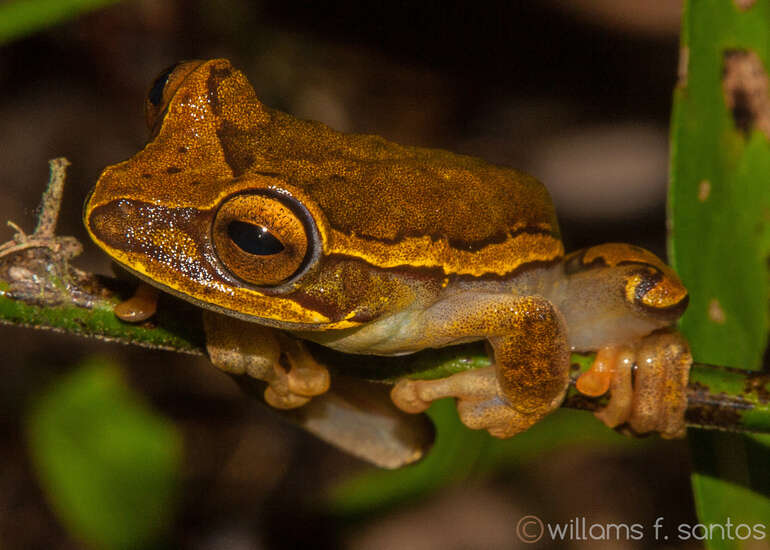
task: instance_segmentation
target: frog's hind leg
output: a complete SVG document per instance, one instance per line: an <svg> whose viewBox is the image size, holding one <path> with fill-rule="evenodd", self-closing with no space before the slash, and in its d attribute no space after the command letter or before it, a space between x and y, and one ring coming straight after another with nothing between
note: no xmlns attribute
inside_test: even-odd
<svg viewBox="0 0 770 550"><path fill-rule="evenodd" d="M457 397L458 414L465 425L474 429L486 429L495 437L509 437L527 429L561 403L569 381L569 355L564 320L556 308L547 300L537 297L518 298L504 295L489 295L476 298L469 312L467 302L444 304L437 312L437 317L449 318L457 320L449 325L438 323L433 327L429 321L425 329L440 341L440 333L452 334L456 338L471 336L486 337L493 350L494 366L458 373L444 379L434 380L419 380L403 379L392 389L391 396L398 407L408 412L420 412L426 409L432 401L445 397Z"/></svg>
<svg viewBox="0 0 770 550"><path fill-rule="evenodd" d="M528 428L539 419L532 415L524 415L515 410L504 397L500 395L495 367L487 367L458 373L443 379L431 380L418 380L402 379L394 387L391 393L391 398L398 407L406 412L415 413L424 412L434 400L449 397L457 398L458 415L463 423L471 429L487 429L491 435L502 438L509 437Z"/></svg>
<svg viewBox="0 0 770 550"><path fill-rule="evenodd" d="M628 421L630 427L635 433L658 432L665 438L683 437L686 433L685 412L687 405L687 387L692 358L687 342L679 333L673 330L656 332L644 338L637 349L636 355L637 369L634 382L634 406Z"/></svg>
<svg viewBox="0 0 770 550"><path fill-rule="evenodd" d="M610 428L627 427L633 433L640 434L659 431L664 438L683 437L686 431L684 415L687 404L687 386L689 371L692 360L687 343L680 334L672 330L663 330L649 335L632 345L608 346L599 350L593 367L578 379L577 390L590 396L602 395L603 391L586 391L591 380L597 376L597 372L609 371L611 379L609 387L610 399L606 406L594 414Z"/></svg>
<svg viewBox="0 0 770 550"><path fill-rule="evenodd" d="M315 361L302 343L273 329L204 310L203 315L207 349L212 363L219 368L232 374L245 375L267 382L268 386L264 392L265 401L272 406L281 409L292 409L306 404L312 396L319 395L327 391L331 382L327 368Z"/></svg>

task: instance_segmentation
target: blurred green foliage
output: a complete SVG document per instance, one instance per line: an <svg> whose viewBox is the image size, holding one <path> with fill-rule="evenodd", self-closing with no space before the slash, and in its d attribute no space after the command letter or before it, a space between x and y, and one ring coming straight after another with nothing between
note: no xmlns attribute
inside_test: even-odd
<svg viewBox="0 0 770 550"><path fill-rule="evenodd" d="M0 45L75 17L89 11L117 2L119 0L11 0L0 3Z"/></svg>
<svg viewBox="0 0 770 550"><path fill-rule="evenodd" d="M31 458L46 496L60 520L76 538L99 548L140 548L157 541L171 525L182 456L182 438L173 425L149 409L129 387L118 369L107 362L95 360L79 367L53 383L30 407L26 425L27 436Z"/></svg>
<svg viewBox="0 0 770 550"><path fill-rule="evenodd" d="M743 128L736 122L736 110L728 107L722 85L726 55L737 50L754 52L768 71L770 56L770 0L758 0L745 11L728 0L689 1L684 14L681 40L688 69L675 94L671 133L672 146L670 212L672 224L671 259L691 292L692 303L681 327L692 343L696 361L759 368L768 332L768 254L770 250L770 139L755 127ZM182 453L181 436L170 423L151 412L126 385L117 367L94 361L63 377L32 404L26 425L30 452L45 493L64 524L81 540L105 548L136 548L158 541L172 520ZM393 472L368 471L335 487L329 497L333 512L351 516L396 504L465 477L501 467L512 468L552 450L573 444L646 445L617 436L587 414L561 410L530 431L508 441L496 441L483 432L472 432L459 424L452 401L444 400L430 409L439 431L435 449L422 463ZM691 432L696 471L692 481L701 522L724 524L727 517L743 523L766 522L770 515L770 455L767 438ZM17 0L0 3L0 44L5 43L117 0ZM739 541L714 538L708 542L712 548L738 548Z"/></svg>
<svg viewBox="0 0 770 550"><path fill-rule="evenodd" d="M419 463L394 471L370 469L331 488L327 501L331 512L339 516L354 518L392 507L412 499L424 497L439 488L472 477L478 477L496 471L515 469L550 452L577 446L590 447L627 447L649 445L653 440L635 440L621 436L610 430L586 412L570 410L559 410L549 416L532 429L507 440L494 439L485 431L473 431L462 425L458 419L454 399L446 399L435 402L428 412L437 428L437 439L428 456Z"/></svg>
<svg viewBox="0 0 770 550"><path fill-rule="evenodd" d="M691 304L680 326L691 342L696 361L754 369L760 368L768 332L768 258L770 243L770 137L761 131L761 114L755 112L756 90L764 77L766 95L770 52L770 0L758 0L743 8L726 0L690 0L683 15L681 41L684 72L675 92L671 131L671 186L669 200L672 229L670 247L672 262L690 291ZM770 438L690 431L694 463L693 485L700 522L724 525L729 517L734 522L765 525L770 515ZM706 541L711 548L739 548L744 542L719 536Z"/></svg>

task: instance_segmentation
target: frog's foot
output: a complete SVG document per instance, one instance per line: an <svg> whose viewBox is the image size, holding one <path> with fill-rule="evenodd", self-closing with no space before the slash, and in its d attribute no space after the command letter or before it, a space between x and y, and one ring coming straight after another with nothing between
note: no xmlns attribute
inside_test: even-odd
<svg viewBox="0 0 770 550"><path fill-rule="evenodd" d="M662 331L648 336L635 346L625 346L602 349L597 354L597 362L610 363L609 369L612 373L610 387L610 399L606 407L596 413L596 417L612 428L627 424L633 433L659 432L663 438L684 437L686 430L684 415L687 405L687 381L692 360L687 343L681 335L672 331Z"/></svg>
<svg viewBox="0 0 770 550"><path fill-rule="evenodd" d="M631 416L633 405L633 369L635 358L635 348L627 346L612 346L599 349L596 359L590 370L580 376L576 385L579 391L591 397L597 397L609 390L610 396L608 404L602 409L596 412L595 416L609 427L614 428L626 422ZM595 376L594 371L609 375L610 381L604 391L589 391L591 384L580 383L586 376L590 380Z"/></svg>
<svg viewBox="0 0 770 550"><path fill-rule="evenodd" d="M434 380L401 379L391 391L391 399L402 410L412 413L424 412L434 400L449 397L456 397L458 414L463 424L472 429L486 429L491 435L501 438L508 438L529 428L544 416L548 411L527 413L516 410L501 394L495 367L487 367L454 374L446 378Z"/></svg>
<svg viewBox="0 0 770 550"><path fill-rule="evenodd" d="M156 314L159 294L159 290L154 287L142 282L136 289L132 297L116 305L113 309L114 314L123 321L131 323L136 323L143 322Z"/></svg>
<svg viewBox="0 0 770 550"><path fill-rule="evenodd" d="M264 393L265 401L271 406L282 409L297 408L307 403L311 397L327 392L330 384L330 377L326 367L316 362L301 342L272 329L205 310L203 315L207 350L212 363L220 369L235 375L247 375L266 382L268 386Z"/></svg>
<svg viewBox="0 0 770 550"><path fill-rule="evenodd" d="M576 382L576 387L579 392L590 397L597 397L602 395L608 391L614 376L616 368L616 362L620 351L620 346L607 346L598 350L594 361L590 369L582 373L578 378Z"/></svg>
<svg viewBox="0 0 770 550"><path fill-rule="evenodd" d="M325 393L330 387L330 376L327 368L314 359L301 342L287 337L280 337L281 354L278 362L273 365L273 375L267 377L268 387L264 394L266 402L276 408L285 409L296 408L308 402L311 397Z"/></svg>
<svg viewBox="0 0 770 550"><path fill-rule="evenodd" d="M637 350L636 360L637 366L634 385L634 407L628 422L631 429L638 433L657 431L665 438L684 437L686 433L685 416L687 405L687 386L692 358L687 342L678 332L668 331L651 335L644 339Z"/></svg>

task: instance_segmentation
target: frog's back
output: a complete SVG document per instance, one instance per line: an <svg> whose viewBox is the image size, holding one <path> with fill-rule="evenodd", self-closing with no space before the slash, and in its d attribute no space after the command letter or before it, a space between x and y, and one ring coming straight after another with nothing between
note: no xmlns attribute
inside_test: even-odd
<svg viewBox="0 0 770 550"><path fill-rule="evenodd" d="M256 132L231 143L241 154L232 150L225 156L234 160L242 156L244 161L230 163L236 173L257 172L278 174L292 184L303 189L322 209L334 233L335 251L360 256L366 250L372 263L386 267L401 265L441 266L447 273L503 275L530 261L552 261L563 254L556 218L548 192L535 178L509 168L492 165L480 159L435 149L402 146L373 135L342 134L316 122L300 121L277 111L269 110L269 121ZM425 253L427 245L433 251L424 258L416 257ZM379 254L375 245L383 243Z"/></svg>
<svg viewBox="0 0 770 550"><path fill-rule="evenodd" d="M224 155L235 176L251 173L274 173L303 190L324 212L333 233L329 251L361 257L381 267L408 266L440 267L448 274L507 274L525 263L558 259L563 253L556 218L547 189L535 178L509 168L492 165L480 159L439 150L399 145L373 135L342 134L318 122L303 121L264 106L253 96L242 100L243 116L234 117L217 132Z"/></svg>

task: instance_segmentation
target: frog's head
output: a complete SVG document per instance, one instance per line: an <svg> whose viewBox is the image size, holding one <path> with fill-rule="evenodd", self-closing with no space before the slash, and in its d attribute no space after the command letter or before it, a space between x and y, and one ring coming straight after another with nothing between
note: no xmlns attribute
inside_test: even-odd
<svg viewBox="0 0 770 550"><path fill-rule="evenodd" d="M288 297L319 264L328 230L325 216L310 197L275 173L236 174L220 143L222 135L238 125L257 124L266 115L246 79L225 60L185 62L165 72L154 84L147 100L146 111L151 137L144 149L127 161L104 169L84 208L84 222L92 239L118 262L153 285L200 305L234 315L282 326L322 325L331 322L327 316ZM343 321L335 320L341 326L350 326Z"/></svg>
<svg viewBox="0 0 770 550"><path fill-rule="evenodd" d="M453 275L466 277L505 276L526 265L556 262L563 252L555 216L546 188L532 177L470 157L429 149L401 146L375 136L341 134L319 123L299 120L264 106L243 74L224 59L184 62L163 73L152 87L145 107L151 137L143 149L129 160L104 169L84 209L85 224L93 240L113 258L154 285L195 303L232 315L285 328L350 328L403 306L412 292L444 283Z"/></svg>

